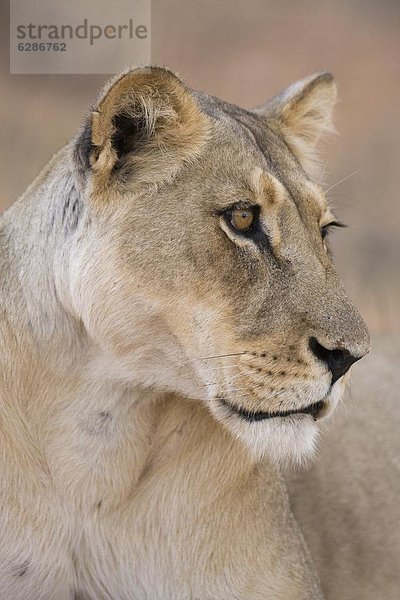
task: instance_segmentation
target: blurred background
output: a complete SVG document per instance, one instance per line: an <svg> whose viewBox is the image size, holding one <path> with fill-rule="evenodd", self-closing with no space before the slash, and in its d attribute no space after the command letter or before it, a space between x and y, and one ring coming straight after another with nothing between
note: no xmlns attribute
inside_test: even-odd
<svg viewBox="0 0 400 600"><path fill-rule="evenodd" d="M326 187L337 217L348 225L348 229L334 232L331 239L336 264L348 291L366 319L372 332L400 332L400 2L396 0L305 0L301 2L277 0L152 0L152 55L154 63L167 65L180 74L189 85L248 108L259 104L288 84L315 71L328 70L334 72L339 88L340 101L336 111L336 124L339 135L330 140L326 148ZM1 0L0 119L0 212L4 211L23 191L56 150L68 141L79 126L82 116L106 78L101 76L34 76L8 75L8 6Z"/></svg>

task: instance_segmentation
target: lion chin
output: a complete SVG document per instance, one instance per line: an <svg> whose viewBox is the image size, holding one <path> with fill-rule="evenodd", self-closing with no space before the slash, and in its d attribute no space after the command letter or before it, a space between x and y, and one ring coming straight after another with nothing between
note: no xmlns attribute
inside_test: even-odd
<svg viewBox="0 0 400 600"><path fill-rule="evenodd" d="M343 395L345 388L343 381L338 381L324 398L312 402L301 408L279 413L269 413L265 412L255 413L236 407L225 399L219 398L212 401L210 407L215 418L227 429L249 450L256 460L267 459L276 465L283 467L299 465L303 466L311 460L316 450L319 433L319 423L323 420L330 418Z"/></svg>

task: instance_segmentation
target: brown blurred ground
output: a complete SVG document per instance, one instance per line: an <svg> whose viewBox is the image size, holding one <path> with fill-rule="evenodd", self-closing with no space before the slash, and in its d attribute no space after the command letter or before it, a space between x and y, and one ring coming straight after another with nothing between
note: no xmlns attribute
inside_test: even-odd
<svg viewBox="0 0 400 600"><path fill-rule="evenodd" d="M327 168L327 188L352 173L357 172L328 193L339 217L349 225L349 229L335 233L332 242L337 265L347 288L373 331L400 331L400 3L396 0L306 0L299 2L284 0L152 0L153 62L167 65L180 73L190 85L246 107L255 106L289 83L310 73L323 69L332 70L338 82L341 101L337 107L336 120L339 137L330 142ZM96 76L8 76L8 14L3 6L0 88L0 211L9 206L24 189L52 154L70 138L78 127L82 115L105 78Z"/></svg>

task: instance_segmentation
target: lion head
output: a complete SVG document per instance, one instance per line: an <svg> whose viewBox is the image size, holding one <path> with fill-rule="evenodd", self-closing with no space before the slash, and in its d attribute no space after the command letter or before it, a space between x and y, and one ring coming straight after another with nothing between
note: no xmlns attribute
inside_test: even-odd
<svg viewBox="0 0 400 600"><path fill-rule="evenodd" d="M77 226L70 254L69 303L99 350L94 360L98 374L122 381L126 385L183 395L205 404L215 417L259 456L266 453L273 458L302 457L312 449L319 419L331 413L343 392L343 376L351 365L369 351L369 337L367 327L346 295L327 251L325 235L336 223L320 185L315 182L315 146L322 133L331 127L331 116L336 94L331 74L321 73L296 83L257 110L245 110L189 88L170 71L160 68L131 69L114 79L99 96L71 147L75 172L85 209Z"/></svg>

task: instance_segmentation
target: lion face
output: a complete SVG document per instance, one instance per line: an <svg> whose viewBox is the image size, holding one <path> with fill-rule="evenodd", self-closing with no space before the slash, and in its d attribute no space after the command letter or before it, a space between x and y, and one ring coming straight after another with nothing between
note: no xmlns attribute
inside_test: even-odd
<svg viewBox="0 0 400 600"><path fill-rule="evenodd" d="M351 365L369 351L368 329L344 292L327 251L325 234L336 222L320 187L307 175L314 145L329 120L335 90L330 76L320 75L296 84L257 111L246 111L186 89L174 75L160 68L128 72L109 85L75 143L75 159L90 215L89 234L75 251L75 271L71 285L74 307L101 351L96 364L101 372L131 384L181 394L205 403L215 417L259 456L267 453L272 459L300 458L312 450L319 420L332 412L343 391L343 376Z"/></svg>

